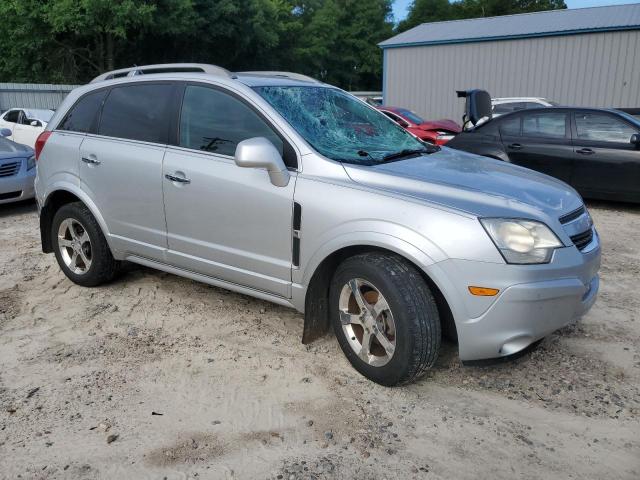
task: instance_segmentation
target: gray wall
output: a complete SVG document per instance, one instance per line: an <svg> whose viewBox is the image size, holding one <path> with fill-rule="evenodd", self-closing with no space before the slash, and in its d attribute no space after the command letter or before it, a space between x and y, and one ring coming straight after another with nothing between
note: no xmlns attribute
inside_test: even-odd
<svg viewBox="0 0 640 480"><path fill-rule="evenodd" d="M50 109L55 110L70 91L77 86L71 85L35 84L5 83L0 83L0 112L15 107L46 109Z"/></svg>
<svg viewBox="0 0 640 480"><path fill-rule="evenodd" d="M385 104L408 107L430 119L450 118L460 122L465 102L456 97L455 91L476 88L485 89L494 97L528 96L545 97L565 105L604 107L640 107L640 30L551 37L444 45L391 48L385 50L385 73L384 78Z"/></svg>

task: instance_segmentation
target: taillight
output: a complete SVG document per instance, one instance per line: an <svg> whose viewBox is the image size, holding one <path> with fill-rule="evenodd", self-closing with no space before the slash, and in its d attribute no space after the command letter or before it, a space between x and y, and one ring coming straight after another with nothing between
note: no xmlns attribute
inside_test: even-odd
<svg viewBox="0 0 640 480"><path fill-rule="evenodd" d="M36 161L38 160L41 153L44 147L46 142L53 132L49 131L43 131L37 138L35 144L35 155Z"/></svg>

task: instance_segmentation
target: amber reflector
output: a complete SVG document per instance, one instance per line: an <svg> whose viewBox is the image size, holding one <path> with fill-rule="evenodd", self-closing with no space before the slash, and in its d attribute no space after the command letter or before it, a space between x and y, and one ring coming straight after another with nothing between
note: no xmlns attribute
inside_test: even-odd
<svg viewBox="0 0 640 480"><path fill-rule="evenodd" d="M498 289L482 287L473 286L469 286L468 288L471 294L477 296L493 296L498 295L499 291Z"/></svg>

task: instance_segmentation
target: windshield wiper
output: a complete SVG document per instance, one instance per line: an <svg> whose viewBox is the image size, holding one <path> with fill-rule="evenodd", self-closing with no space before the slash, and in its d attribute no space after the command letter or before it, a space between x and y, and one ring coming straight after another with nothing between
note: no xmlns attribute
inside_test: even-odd
<svg viewBox="0 0 640 480"><path fill-rule="evenodd" d="M382 161L385 162L396 160L410 156L423 153L433 153L441 149L435 146L431 148L409 149L405 149L401 151L393 153L388 154L382 157Z"/></svg>

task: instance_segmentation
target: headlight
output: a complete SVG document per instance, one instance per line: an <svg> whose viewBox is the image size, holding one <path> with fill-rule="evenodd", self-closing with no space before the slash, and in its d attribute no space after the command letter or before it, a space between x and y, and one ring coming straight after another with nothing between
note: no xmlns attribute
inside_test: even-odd
<svg viewBox="0 0 640 480"><path fill-rule="evenodd" d="M548 263L551 259L554 249L564 246L554 233L544 224L540 222L528 220L501 218L486 218L480 220L485 229L496 245L507 263L516 264L535 264Z"/></svg>
<svg viewBox="0 0 640 480"><path fill-rule="evenodd" d="M36 161L35 156L32 156L27 159L27 170L30 170L36 167Z"/></svg>

